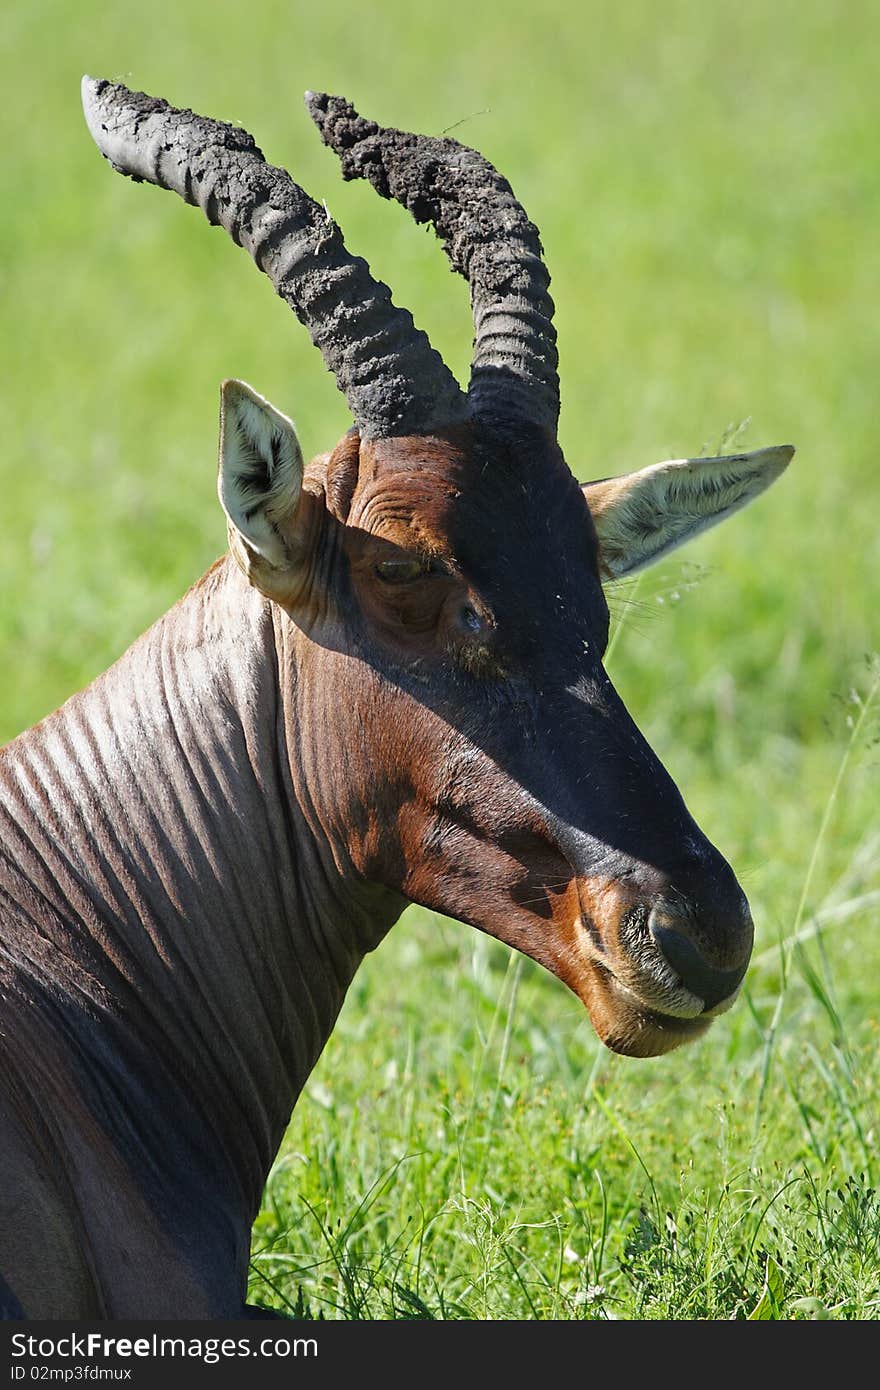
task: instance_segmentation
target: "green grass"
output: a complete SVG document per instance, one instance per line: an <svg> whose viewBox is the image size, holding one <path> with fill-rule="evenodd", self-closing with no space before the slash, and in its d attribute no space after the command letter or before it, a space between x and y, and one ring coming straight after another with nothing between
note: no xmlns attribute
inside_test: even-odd
<svg viewBox="0 0 880 1390"><path fill-rule="evenodd" d="M652 1063L616 1059L600 1048L577 1001L536 968L461 926L412 910L360 972L275 1165L255 1233L252 1297L317 1317L876 1318L880 1309L880 1203L877 1198L880 845L877 664L880 552L878 232L880 225L878 10L872 3L609 3L427 7L190 0L149 6L45 3L4 7L0 43L5 110L0 271L3 309L0 488L0 741L39 718L103 668L205 568L225 543L214 487L218 381L241 375L296 418L307 449L327 448L347 426L345 410L310 343L243 255L176 200L114 177L93 150L77 106L80 73L111 76L249 126L271 159L289 164L463 374L471 341L465 287L451 279L436 242L362 185L344 186L300 106L305 87L342 91L382 120L470 140L500 164L542 230L558 309L563 390L562 443L578 476L602 476L665 457L710 450L746 418L745 444L796 443L793 467L766 498L612 601L620 631L610 664L619 688L704 827L735 865L753 904L758 938L746 998L697 1045Z"/></svg>

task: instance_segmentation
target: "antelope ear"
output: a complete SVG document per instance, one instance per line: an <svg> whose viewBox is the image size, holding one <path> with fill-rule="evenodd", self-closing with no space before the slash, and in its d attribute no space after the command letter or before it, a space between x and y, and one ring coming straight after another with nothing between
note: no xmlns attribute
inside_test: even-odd
<svg viewBox="0 0 880 1390"><path fill-rule="evenodd" d="M292 422L249 386L238 380L225 380L221 387L220 439L218 491L221 503L231 526L249 549L275 569L289 567L291 558L284 532L297 509L303 478L303 458Z"/></svg>
<svg viewBox="0 0 880 1390"><path fill-rule="evenodd" d="M643 568L740 509L767 488L784 471L794 453L793 446L783 445L744 454L663 462L626 475L585 484L582 489L591 512L599 540L601 570L613 580Z"/></svg>

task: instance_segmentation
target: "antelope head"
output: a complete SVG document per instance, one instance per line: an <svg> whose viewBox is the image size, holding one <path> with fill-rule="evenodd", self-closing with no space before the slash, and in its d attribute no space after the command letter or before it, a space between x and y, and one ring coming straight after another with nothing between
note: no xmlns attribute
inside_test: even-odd
<svg viewBox="0 0 880 1390"><path fill-rule="evenodd" d="M696 1036L734 1001L749 961L753 932L749 906L730 866L695 824L672 780L631 719L602 665L610 623L603 585L648 564L747 503L781 474L793 452L786 446L723 458L673 461L581 487L557 443L559 388L552 299L538 234L505 180L482 156L456 143L379 127L340 98L307 94L308 109L348 178L362 177L437 231L454 269L469 282L474 328L473 360L466 392L361 258L350 255L333 220L282 170L268 165L248 133L106 82L84 80L84 103L91 134L114 169L175 191L242 244L309 332L350 407L354 425L333 450L305 466L291 421L248 386L231 380L222 387L219 489L235 563L275 610L285 737L295 790L313 833L352 892L384 891L470 923L542 963L579 995L606 1045L627 1055L656 1055Z"/></svg>

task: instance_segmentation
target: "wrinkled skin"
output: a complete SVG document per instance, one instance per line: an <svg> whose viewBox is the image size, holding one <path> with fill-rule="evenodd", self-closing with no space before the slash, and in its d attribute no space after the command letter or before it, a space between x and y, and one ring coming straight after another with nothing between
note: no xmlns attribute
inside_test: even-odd
<svg viewBox="0 0 880 1390"><path fill-rule="evenodd" d="M474 368L467 396L313 199L264 159L248 133L107 82L83 82L88 129L117 170L177 190L242 243L312 333L359 426L304 473L292 423L243 383L223 383L220 489L232 549L102 677L0 751L0 1317L115 1318L242 1317L251 1228L291 1111L330 1034L355 970L412 900L468 922L540 961L579 996L606 1045L634 1057L663 1053L699 1033L734 1000L752 948L752 920L731 869L691 821L676 788L629 718L601 666L609 624L601 577L629 573L745 504L786 467L789 447L715 460L677 460L581 490L554 443L559 397L551 303L537 235L505 181L474 152L366 124L344 101L314 97L310 109L349 173L370 177L444 237L454 266L469 277L475 320Z"/></svg>
<svg viewBox="0 0 880 1390"><path fill-rule="evenodd" d="M468 922L540 961L581 997L607 1046L632 1055L659 1054L696 1035L733 999L750 954L752 922L731 870L695 827L671 781L634 727L601 668L609 618L600 581L601 553L584 496L557 452L536 430L501 433L472 425L430 437L362 442L354 431L294 484L270 562L230 520L231 556L221 561L102 677L0 752L0 1273L0 1314L15 1317L230 1317L243 1315L251 1225L292 1108L330 1033L357 965L413 900Z"/></svg>

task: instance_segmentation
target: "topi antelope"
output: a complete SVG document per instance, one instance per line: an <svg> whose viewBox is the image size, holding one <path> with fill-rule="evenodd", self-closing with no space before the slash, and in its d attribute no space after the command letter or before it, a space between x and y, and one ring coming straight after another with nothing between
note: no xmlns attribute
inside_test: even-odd
<svg viewBox="0 0 880 1390"><path fill-rule="evenodd" d="M243 245L310 333L353 413L353 429L305 469L292 422L237 380L221 387L219 494L228 522L229 552L100 679L0 752L0 1307L11 1318L231 1317L243 1315L251 1224L294 1103L327 1040L356 967L412 901L469 923L538 960L577 994L607 1047L634 1056L658 1055L698 1035L735 1000L750 954L753 924L732 869L693 822L675 785L634 725L602 667L609 620L602 582L635 571L751 500L786 468L789 446L725 458L676 461L580 487L556 442L559 395L553 312L538 234L507 184L481 156L455 142L380 128L339 98L308 94L308 109L348 178L363 177L435 229L470 289L476 340L467 392L314 200L264 158L248 133L106 82L84 80L85 119L101 152L118 172L174 190Z"/></svg>

